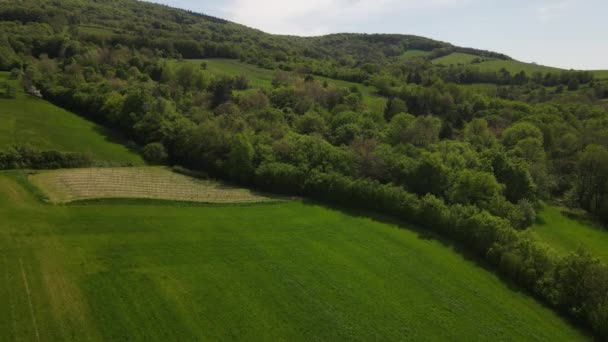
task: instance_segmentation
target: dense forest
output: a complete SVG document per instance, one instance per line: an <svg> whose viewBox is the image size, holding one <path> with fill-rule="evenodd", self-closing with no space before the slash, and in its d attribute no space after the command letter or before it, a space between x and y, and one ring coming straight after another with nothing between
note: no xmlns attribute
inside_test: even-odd
<svg viewBox="0 0 608 342"><path fill-rule="evenodd" d="M29 92L117 130L133 140L151 163L169 163L205 172L211 176L273 192L306 196L317 200L389 214L420 225L461 243L493 265L498 271L551 306L590 327L599 337L608 338L608 268L583 251L561 258L549 248L521 232L534 223L539 201L558 201L587 211L598 220L608 224L608 103L608 85L586 71L511 73L506 70L482 71L474 65L439 66L431 60L455 52L473 54L481 59L511 59L501 54L460 47L416 36L345 34L308 38L271 35L220 19L161 6L128 0L66 1L28 0L1 4L0 15L0 70L10 70ZM175 59L232 58L277 71L270 89L253 89L246 75L234 77L210 74L204 62L174 63ZM91 163L82 156L15 149L0 154L0 166L22 164L29 167L76 166ZM386 98L385 111L370 110L359 87L343 88L318 79L322 76L374 86L378 96ZM478 83L496 84L495 96L465 86ZM406 59L399 57L411 50L426 51L425 56ZM49 157L62 161L54 164L46 161ZM3 96L12 96L8 84Z"/></svg>

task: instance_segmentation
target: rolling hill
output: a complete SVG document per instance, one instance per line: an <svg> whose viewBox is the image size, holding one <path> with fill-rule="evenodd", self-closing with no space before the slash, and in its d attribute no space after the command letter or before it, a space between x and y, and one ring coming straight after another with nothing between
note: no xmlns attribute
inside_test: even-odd
<svg viewBox="0 0 608 342"><path fill-rule="evenodd" d="M26 85L40 89L44 101L19 93L0 99L0 147L26 143L38 148L89 153L101 166L143 164L143 159L113 138L118 131L149 160L187 173L214 177L203 181L155 167L0 171L0 260L4 274L0 279L0 335L15 340L584 340L608 338L608 270L603 252L604 232L565 219L553 207L537 213L539 198L571 196L576 207L607 223L608 89L603 72L564 71L516 61L500 53L466 48L418 36L389 34L333 34L316 38L273 35L210 16L132 0L25 0L3 3L0 12L0 70L10 70ZM56 163L59 153L15 153L0 151L2 168L48 168L89 166ZM569 253L581 245L586 253Z"/></svg>
<svg viewBox="0 0 608 342"><path fill-rule="evenodd" d="M0 173L0 233L2 281L0 288L0 333L9 340L159 340L371 340L435 339L586 340L585 336L549 310L527 296L510 288L482 267L453 251L452 247L403 227L364 216L347 214L312 203L294 202L271 205L192 207L167 203L91 203L84 205L54 206L42 203L22 185L28 182L20 173Z"/></svg>

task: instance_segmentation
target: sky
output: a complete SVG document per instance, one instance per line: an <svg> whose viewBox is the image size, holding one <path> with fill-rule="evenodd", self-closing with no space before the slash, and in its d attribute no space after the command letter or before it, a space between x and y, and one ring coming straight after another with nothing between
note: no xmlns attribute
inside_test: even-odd
<svg viewBox="0 0 608 342"><path fill-rule="evenodd" d="M608 0L292 0L288 1L274 0L150 0L160 3L226 19L271 33L310 36L344 32L413 34L447 42L460 46L489 50L504 53L518 60L569 69L593 70L598 69L608 69Z"/></svg>

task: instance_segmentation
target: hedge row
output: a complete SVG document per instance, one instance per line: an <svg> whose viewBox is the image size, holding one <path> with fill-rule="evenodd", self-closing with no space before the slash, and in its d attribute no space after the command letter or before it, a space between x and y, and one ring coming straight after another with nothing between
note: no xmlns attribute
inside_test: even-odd
<svg viewBox="0 0 608 342"><path fill-rule="evenodd" d="M269 191L295 193L335 204L375 211L405 220L455 240L484 259L506 277L535 294L542 301L568 315L577 321L588 326L601 338L608 339L608 267L583 252L578 252L564 257L559 256L545 245L520 233L510 225L509 221L495 216L474 206L450 205L432 195L419 197L397 186L387 185L368 179L355 179L338 174L313 171L305 173L291 165L279 163L262 164L256 171L256 184Z"/></svg>

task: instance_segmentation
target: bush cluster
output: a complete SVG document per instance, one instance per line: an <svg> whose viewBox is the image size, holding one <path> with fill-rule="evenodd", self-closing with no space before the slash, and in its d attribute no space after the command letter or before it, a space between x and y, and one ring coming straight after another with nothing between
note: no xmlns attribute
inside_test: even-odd
<svg viewBox="0 0 608 342"><path fill-rule="evenodd" d="M94 161L88 156L82 153L64 152L53 150L40 151L25 145L6 148L0 151L0 169L6 170L9 169L49 169L91 167Z"/></svg>

